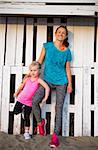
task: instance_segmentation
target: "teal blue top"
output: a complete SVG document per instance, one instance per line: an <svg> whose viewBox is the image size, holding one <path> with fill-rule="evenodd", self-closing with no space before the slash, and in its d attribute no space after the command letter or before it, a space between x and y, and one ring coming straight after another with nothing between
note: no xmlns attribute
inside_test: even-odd
<svg viewBox="0 0 98 150"><path fill-rule="evenodd" d="M71 61L72 59L71 52L69 48L65 49L67 50L62 51L58 49L57 49L53 42L47 42L49 43L44 43L43 46L45 49L46 54L45 55L45 61L44 76L44 80L48 82L49 83L57 85L63 85L68 83L67 77L66 73L65 64L67 61Z"/></svg>

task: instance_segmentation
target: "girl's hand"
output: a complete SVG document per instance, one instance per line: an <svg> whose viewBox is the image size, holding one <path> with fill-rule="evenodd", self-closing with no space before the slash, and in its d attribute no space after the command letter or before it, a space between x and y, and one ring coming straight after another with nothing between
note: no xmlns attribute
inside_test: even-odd
<svg viewBox="0 0 98 150"><path fill-rule="evenodd" d="M67 89L67 91L69 94L72 93L72 84L68 84Z"/></svg>
<svg viewBox="0 0 98 150"><path fill-rule="evenodd" d="M17 97L16 93L14 93L13 96L15 99Z"/></svg>

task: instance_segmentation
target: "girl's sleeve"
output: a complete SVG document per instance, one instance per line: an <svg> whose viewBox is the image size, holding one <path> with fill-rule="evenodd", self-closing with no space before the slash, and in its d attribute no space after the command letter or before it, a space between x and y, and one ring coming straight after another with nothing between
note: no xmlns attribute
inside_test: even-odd
<svg viewBox="0 0 98 150"><path fill-rule="evenodd" d="M70 49L68 51L67 57L67 61L72 61L72 55Z"/></svg>

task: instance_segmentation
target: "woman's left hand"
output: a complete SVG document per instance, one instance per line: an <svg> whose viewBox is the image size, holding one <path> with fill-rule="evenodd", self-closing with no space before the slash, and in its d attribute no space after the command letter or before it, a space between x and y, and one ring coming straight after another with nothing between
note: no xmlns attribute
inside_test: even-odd
<svg viewBox="0 0 98 150"><path fill-rule="evenodd" d="M72 93L72 84L68 84L67 89L67 93L70 93L68 94Z"/></svg>

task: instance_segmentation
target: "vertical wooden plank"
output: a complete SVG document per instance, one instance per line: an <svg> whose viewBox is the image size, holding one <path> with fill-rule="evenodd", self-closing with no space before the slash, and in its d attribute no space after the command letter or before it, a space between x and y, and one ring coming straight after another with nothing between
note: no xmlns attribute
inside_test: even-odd
<svg viewBox="0 0 98 150"><path fill-rule="evenodd" d="M66 93L64 104L63 109L63 115L62 119L63 117L62 122L62 136L67 136L65 137L69 136L69 105L70 95Z"/></svg>
<svg viewBox="0 0 98 150"><path fill-rule="evenodd" d="M26 22L27 20L26 25L26 61L25 65L27 66L32 62L33 58L33 19L31 18L27 18ZM36 44L35 42L34 44Z"/></svg>
<svg viewBox="0 0 98 150"><path fill-rule="evenodd" d="M37 25L37 43L34 44L37 44L36 49L36 60L39 58L40 54L43 44L44 43L46 42L47 36L47 26L45 25ZM48 21L45 19L42 21L46 23ZM39 22L39 19L38 20Z"/></svg>
<svg viewBox="0 0 98 150"><path fill-rule="evenodd" d="M62 125L63 130L62 135L65 136L69 136L69 115L70 113L74 113L75 114L74 123L74 136L81 136L82 134L82 68L72 68L72 75L75 75L75 80L76 78L75 83L75 106L73 103L73 105L69 103L70 97L70 95L66 93L65 102L64 101L63 112L63 118L62 123L63 127Z"/></svg>
<svg viewBox="0 0 98 150"><path fill-rule="evenodd" d="M51 116L50 129L50 134L53 134L55 125L55 112L56 98L56 94L55 90L52 90L51 95Z"/></svg>
<svg viewBox="0 0 98 150"><path fill-rule="evenodd" d="M94 119L95 117L94 122L94 136L98 136L98 64L95 69L95 80L94 85L95 83L95 108L94 115L95 113Z"/></svg>
<svg viewBox="0 0 98 150"><path fill-rule="evenodd" d="M87 20L88 22L87 28L86 26L84 31L85 31L84 37L83 50L83 65L86 66L90 66L94 64L94 19L92 18L93 19L90 18Z"/></svg>
<svg viewBox="0 0 98 150"><path fill-rule="evenodd" d="M8 133L8 129L9 119L9 97L10 91L9 93L10 89L10 67L9 66L7 67L3 67L3 76L2 91L2 102L1 117L1 131L3 131L7 133Z"/></svg>
<svg viewBox="0 0 98 150"><path fill-rule="evenodd" d="M0 17L0 65L4 65L4 59L5 45L5 39L6 25L6 17Z"/></svg>
<svg viewBox="0 0 98 150"><path fill-rule="evenodd" d="M75 55L74 52L75 54L74 43L74 28L73 24L74 24L73 18L68 18L67 21L68 37L69 47L71 51L72 57L71 67L72 66L74 66L74 59Z"/></svg>
<svg viewBox="0 0 98 150"><path fill-rule="evenodd" d="M16 65L21 66L22 65L22 61L23 49L23 42L24 28L24 18L22 17L18 17L17 20L17 25L16 29L17 27L16 32L17 32L16 35L17 33L16 38L16 46L15 59L15 65L18 66Z"/></svg>
<svg viewBox="0 0 98 150"><path fill-rule="evenodd" d="M82 96L83 90L82 92L83 88L83 87L82 83L83 81L82 74L82 68L74 68L73 71L72 75L74 72L75 76L75 111L74 126L74 136L82 136Z"/></svg>
<svg viewBox="0 0 98 150"><path fill-rule="evenodd" d="M90 68L88 67L84 67L83 70L83 78L84 76L83 85L83 136L90 136L91 134L91 115L90 111L91 99L91 81L90 83L91 79Z"/></svg>
<svg viewBox="0 0 98 150"><path fill-rule="evenodd" d="M98 17L97 20L97 34L96 32L97 36L96 41L97 39L96 44L96 62L98 65Z"/></svg>
<svg viewBox="0 0 98 150"><path fill-rule="evenodd" d="M7 32L6 47L6 55L5 64L8 65L14 65L15 63L15 57L16 43L16 38L17 24L17 18L15 17L8 17L7 28Z"/></svg>
<svg viewBox="0 0 98 150"><path fill-rule="evenodd" d="M0 66L0 130L1 128L1 111L2 99L1 100L2 92L2 78L3 80L2 71L2 66Z"/></svg>
<svg viewBox="0 0 98 150"><path fill-rule="evenodd" d="M80 67L78 66L84 66L82 65L86 66L91 65L93 63L94 55L94 20L90 18L91 19L87 18L74 18L74 60L73 64L74 68L76 66ZM81 57L81 58L79 57L80 55Z"/></svg>
<svg viewBox="0 0 98 150"><path fill-rule="evenodd" d="M21 127L20 129L21 125L21 114L17 115L14 115L14 121L13 130L13 134L18 135L16 134L20 134L20 131ZM15 69L16 76L15 87L15 91L16 91L18 87L22 80L22 74L23 70L22 72L22 67L16 67L12 69ZM16 100L15 98L15 102L16 104ZM13 73L13 70L12 71Z"/></svg>

